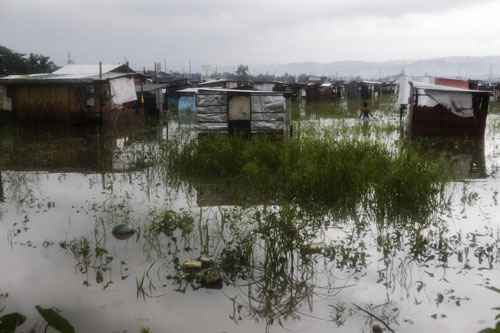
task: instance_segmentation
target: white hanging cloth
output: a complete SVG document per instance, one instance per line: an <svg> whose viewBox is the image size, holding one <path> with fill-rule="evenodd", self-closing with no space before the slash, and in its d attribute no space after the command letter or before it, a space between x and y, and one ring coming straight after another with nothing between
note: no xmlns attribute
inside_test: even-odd
<svg viewBox="0 0 500 333"><path fill-rule="evenodd" d="M128 102L137 101L137 96L134 79L130 78L120 78L116 79L110 80L110 87L113 105L120 105Z"/></svg>
<svg viewBox="0 0 500 333"><path fill-rule="evenodd" d="M469 118L474 117L473 103L472 94L469 93L453 92L426 90L426 94L437 103L450 110L454 114L460 117L465 118Z"/></svg>

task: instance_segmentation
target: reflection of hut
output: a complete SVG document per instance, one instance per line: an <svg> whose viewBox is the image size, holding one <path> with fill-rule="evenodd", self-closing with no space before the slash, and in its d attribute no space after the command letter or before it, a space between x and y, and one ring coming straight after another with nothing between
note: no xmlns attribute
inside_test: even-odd
<svg viewBox="0 0 500 333"><path fill-rule="evenodd" d="M450 169L449 174L455 179L475 179L486 178L488 177L486 169L485 152L484 140L448 140L442 137L441 139L429 141L419 142L419 146L425 150L425 153L438 158L442 158L446 161Z"/></svg>
<svg viewBox="0 0 500 333"><path fill-rule="evenodd" d="M410 135L419 136L461 136L484 137L489 100L489 92L465 89L442 85L425 83L411 82L410 110L407 119L408 127Z"/></svg>
<svg viewBox="0 0 500 333"><path fill-rule="evenodd" d="M192 88L179 91L185 101L182 106L179 104L179 118L183 117L182 112L189 111L194 112L194 122L198 130L202 132L225 132L232 133L236 132L253 133L275 133L288 134L290 126L290 117L283 93L268 91L240 90L230 89L212 89Z"/></svg>
<svg viewBox="0 0 500 333"><path fill-rule="evenodd" d="M11 111L17 120L29 122L50 121L66 121L72 123L79 123L96 120L114 123L118 121L136 117L139 112L137 101L136 84L142 84L142 76L132 71L125 63L124 65L68 65L50 74L12 75L0 79L1 100L0 105L5 111Z"/></svg>
<svg viewBox="0 0 500 333"><path fill-rule="evenodd" d="M4 140L0 145L0 170L19 171L46 171L52 173L67 172L90 173L130 171L146 167L134 160L129 161L136 156L132 151L134 146L137 142L144 143L146 139L144 131L136 126L124 126L114 127L108 131L104 135L100 127L81 126L75 127L64 126L24 127L9 128L3 135Z"/></svg>

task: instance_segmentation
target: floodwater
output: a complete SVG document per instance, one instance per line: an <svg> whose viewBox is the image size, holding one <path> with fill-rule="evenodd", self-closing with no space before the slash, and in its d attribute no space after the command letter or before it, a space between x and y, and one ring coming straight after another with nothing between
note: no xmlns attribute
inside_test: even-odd
<svg viewBox="0 0 500 333"><path fill-rule="evenodd" d="M21 128L11 124L0 128L0 315L17 311L28 318L17 332L43 331L45 325L34 306L54 307L80 332L138 332L147 328L152 332L370 332L374 324L400 332L476 332L495 325L500 299L494 288L500 288L500 208L498 204L500 152L500 115L493 104L484 143L456 142L441 145L435 140L429 149L451 161L457 176L446 187L447 209L436 213L435 223L421 230L417 224L401 230L396 227L379 228L374 222L360 227L353 221L338 222L317 234L316 242L333 242L346 251L342 260L312 253L309 261L299 260L282 248L266 243L252 254L264 265L242 275L235 263L233 279L225 280L222 288L202 288L179 274L179 263L202 255L228 254L228 248L235 249L246 228L225 221L232 213L235 220L245 220L245 212L262 206L238 208L224 190L207 184L194 186L173 183L161 167L152 161L160 146L177 135L180 126L174 121L164 121L138 128L118 129L112 132L96 129ZM358 110L359 102L346 100L336 103L293 104L296 128L320 127L345 136L364 136L393 145L402 139L399 129L399 114L393 109L391 100L387 97L370 105L375 118L366 128L359 129ZM175 230L168 234L154 234L149 227L159 210L172 210L194 216L192 230ZM120 240L112 234L113 227L125 223L138 231L132 237ZM418 243L419 259L415 259L412 235L417 230L425 234L425 241ZM276 265L267 263L278 258Z"/></svg>

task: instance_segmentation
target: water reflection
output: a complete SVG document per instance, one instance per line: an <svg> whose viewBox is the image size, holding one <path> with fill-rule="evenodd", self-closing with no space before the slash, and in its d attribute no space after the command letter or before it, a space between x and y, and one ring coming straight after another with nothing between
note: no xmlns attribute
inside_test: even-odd
<svg viewBox="0 0 500 333"><path fill-rule="evenodd" d="M491 172L497 155L495 131L490 131L484 143L431 142L409 143L430 156L448 161L454 176L443 195L440 209L409 220L399 216L381 218L362 212L340 219L327 209L315 215L298 205L254 195L246 187L220 182L178 182L155 161L160 147L177 134L156 126L114 133L83 130L79 133L12 128L2 131L0 166L0 235L9 241L1 244L0 262L6 267L0 288L0 293L9 293L9 298L0 300L8 312L19 311L29 318L37 318L32 304L57 305L79 331L139 331L143 325L161 333L166 327L185 332L206 330L248 332L290 330L328 332L337 326L347 332L367 331L375 325L400 331L431 331L439 325L446 331L475 331L494 324L494 312L489 309L498 305L498 295L483 287L495 287L499 278L498 193L498 185ZM381 121L365 124L357 122L356 101L344 100L337 105L303 106L297 118L303 126L310 120L345 138L362 137L367 140L382 141L396 150L402 147L397 115L383 104L373 108ZM121 241L113 237L112 229L119 224L126 224L138 231L133 237ZM21 329L25 331L36 323L29 319Z"/></svg>
<svg viewBox="0 0 500 333"><path fill-rule="evenodd" d="M454 179L460 180L467 179L483 179L488 177L486 168L485 147L485 140L452 139L454 140L441 138L432 140L421 139L415 142L422 152L429 155L429 158L445 160Z"/></svg>

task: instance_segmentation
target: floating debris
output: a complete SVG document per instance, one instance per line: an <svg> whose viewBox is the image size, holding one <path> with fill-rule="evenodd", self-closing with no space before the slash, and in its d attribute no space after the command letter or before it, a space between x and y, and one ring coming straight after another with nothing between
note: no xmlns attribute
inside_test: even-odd
<svg viewBox="0 0 500 333"><path fill-rule="evenodd" d="M199 259L199 260L202 264L202 267L203 269L207 268L212 267L214 263L213 261L214 260L210 258L205 256L201 256Z"/></svg>
<svg viewBox="0 0 500 333"><path fill-rule="evenodd" d="M208 269L201 272L200 273L200 278L201 286L208 289L222 289L223 287L223 280L222 276L220 272L214 269Z"/></svg>
<svg viewBox="0 0 500 333"><path fill-rule="evenodd" d="M197 260L187 260L183 262L182 267L184 271L194 271L201 270L203 266L202 262Z"/></svg>
<svg viewBox="0 0 500 333"><path fill-rule="evenodd" d="M120 240L126 240L133 236L134 235L136 231L128 225L126 224L121 224L117 225L113 228L112 233L114 237Z"/></svg>

